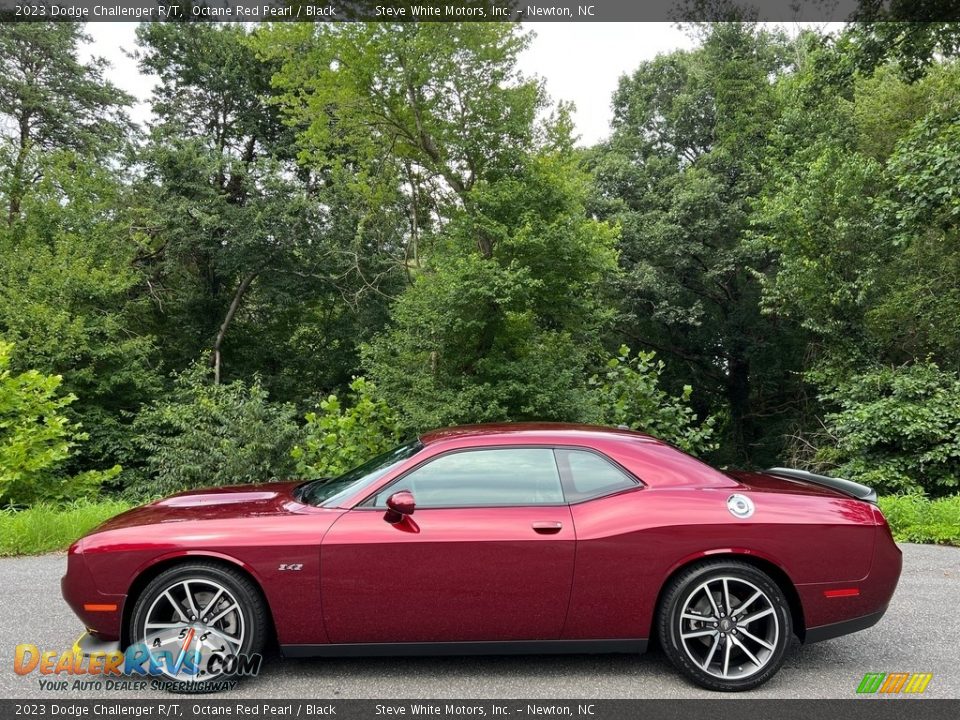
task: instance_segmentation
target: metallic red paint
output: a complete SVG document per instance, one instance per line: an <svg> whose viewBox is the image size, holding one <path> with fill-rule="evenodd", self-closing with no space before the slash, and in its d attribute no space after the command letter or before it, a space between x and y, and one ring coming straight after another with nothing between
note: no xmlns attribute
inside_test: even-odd
<svg viewBox="0 0 960 720"><path fill-rule="evenodd" d="M574 568L575 539L569 506L449 509L418 509L407 521L417 525L418 532L399 532L383 520L383 510L358 509L345 514L328 532L321 547L323 617L331 643L560 639ZM531 526L538 521L560 522L563 526L556 534L540 535Z"/></svg>
<svg viewBox="0 0 960 720"><path fill-rule="evenodd" d="M84 624L106 639L117 639L136 592L153 573L187 557L215 558L244 569L263 590L281 646L317 646L332 643L648 639L660 590L673 573L697 560L734 555L770 571L798 601L798 633L885 611L899 578L902 557L878 508L823 487L758 473L722 473L649 436L625 430L552 424L507 424L455 428L424 434L421 450L367 487L342 497L335 507L305 505L295 500L294 482L183 493L131 510L102 525L70 547L63 595ZM448 451L497 446L583 447L607 456L641 481L632 489L568 505L519 507L416 508L393 523L384 521L384 511L357 506L417 465ZM727 510L726 500L734 492L748 496L757 508L751 517L739 520ZM856 587L860 594L826 598L826 590ZM117 611L88 610L86 606L113 604ZM302 563L298 573L279 569Z"/></svg>
<svg viewBox="0 0 960 720"><path fill-rule="evenodd" d="M386 504L390 511L396 514L396 519L391 519L390 522L395 524L401 520L403 516L411 515L415 509L415 500L413 494L407 490L401 490L394 493L387 499Z"/></svg>

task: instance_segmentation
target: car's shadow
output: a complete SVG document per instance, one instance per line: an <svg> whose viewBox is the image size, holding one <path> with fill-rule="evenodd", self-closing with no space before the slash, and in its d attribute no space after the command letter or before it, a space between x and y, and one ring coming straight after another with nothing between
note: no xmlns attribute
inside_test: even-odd
<svg viewBox="0 0 960 720"><path fill-rule="evenodd" d="M295 678L311 682L315 693L336 697L389 697L402 689L401 697L465 697L515 688L517 696L525 696L539 687L568 686L570 696L577 695L579 682L588 677L592 682L604 684L638 674L671 673L672 669L662 652L657 650L641 655L538 655L528 656L506 655L423 657L315 658L307 659L285 659L274 653L266 657L261 675L244 683L268 691L273 677L282 676L288 682Z"/></svg>
<svg viewBox="0 0 960 720"><path fill-rule="evenodd" d="M642 686L648 690L671 690L670 695L695 696L716 696L689 683L674 670L661 649L655 647L643 654L563 655L331 658L287 659L274 652L267 653L261 676L244 680L242 693L252 696L266 696L279 678L286 687L308 687L313 697L365 697L441 698L498 696L503 697L606 697L629 696L628 686ZM787 666L797 667L809 661L808 651L795 642L787 657Z"/></svg>

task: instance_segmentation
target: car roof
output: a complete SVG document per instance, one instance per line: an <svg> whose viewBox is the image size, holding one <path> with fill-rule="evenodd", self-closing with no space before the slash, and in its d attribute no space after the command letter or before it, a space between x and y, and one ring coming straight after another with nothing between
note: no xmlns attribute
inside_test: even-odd
<svg viewBox="0 0 960 720"><path fill-rule="evenodd" d="M448 440L487 439L509 437L513 438L563 443L568 442L608 439L625 439L655 443L661 442L649 435L623 427L610 427L580 424L541 422L516 422L467 425L431 430L420 435L420 441L426 445Z"/></svg>

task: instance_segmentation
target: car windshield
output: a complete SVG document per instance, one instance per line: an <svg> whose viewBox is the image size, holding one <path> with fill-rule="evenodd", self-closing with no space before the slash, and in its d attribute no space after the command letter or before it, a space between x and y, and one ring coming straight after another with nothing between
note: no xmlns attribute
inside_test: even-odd
<svg viewBox="0 0 960 720"><path fill-rule="evenodd" d="M419 440L400 446L373 458L359 466L335 478L322 478L300 487L299 500L305 504L318 505L323 504L334 505L345 497L371 484L389 471L421 450L423 446Z"/></svg>

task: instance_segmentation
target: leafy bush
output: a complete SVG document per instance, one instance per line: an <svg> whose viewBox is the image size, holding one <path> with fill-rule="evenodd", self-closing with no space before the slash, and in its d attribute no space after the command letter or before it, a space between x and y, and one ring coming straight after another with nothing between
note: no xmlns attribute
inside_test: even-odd
<svg viewBox="0 0 960 720"><path fill-rule="evenodd" d="M836 474L862 482L886 493L923 490L935 496L955 492L960 484L960 376L955 372L943 371L932 361L894 368L878 368L856 376L839 384L821 398L840 408L825 417L826 430L835 440L831 446L820 448L816 460L834 465Z"/></svg>
<svg viewBox="0 0 960 720"><path fill-rule="evenodd" d="M146 408L134 420L135 443L148 455L140 475L129 484L134 496L154 496L194 488L260 482L289 475L295 470L290 451L299 438L300 430L295 420L296 412L292 405L271 403L259 380L248 386L241 381L220 385L211 384L209 369L196 366L177 376L173 395Z"/></svg>
<svg viewBox="0 0 960 720"><path fill-rule="evenodd" d="M899 541L910 542L949 544L960 546L960 495L931 500L917 493L905 495L880 497L879 505L887 519L895 538Z"/></svg>
<svg viewBox="0 0 960 720"><path fill-rule="evenodd" d="M42 499L63 500L95 492L103 482L119 473L119 466L107 471L89 471L68 478L56 472L75 454L77 446L88 437L80 429L80 425L69 421L63 410L77 398L71 394L62 395L58 392L62 381L60 375L45 375L33 369L14 375L10 368L14 345L0 341L0 500L8 504L28 504Z"/></svg>
<svg viewBox="0 0 960 720"><path fill-rule="evenodd" d="M321 477L338 475L391 448L400 441L401 433L397 415L386 402L378 397L375 385L362 377L355 377L349 387L350 391L347 403L342 403L334 393L319 403L318 411L307 414L303 442L292 450L292 455L296 462L297 475L308 477Z"/></svg>
<svg viewBox="0 0 960 720"><path fill-rule="evenodd" d="M716 443L711 441L714 430L715 418L711 416L700 422L689 404L693 388L687 384L679 397L671 396L660 387L660 378L665 368L663 361L655 359L656 352L638 352L632 359L630 348L621 345L618 355L609 359L603 372L592 377L589 383L593 389L594 413L593 422L609 425L625 425L651 434L694 454L700 454L716 448Z"/></svg>
<svg viewBox="0 0 960 720"><path fill-rule="evenodd" d="M0 512L0 556L35 554L64 549L75 540L108 519L128 509L131 505L119 500L96 501L79 500L64 507L42 502L23 510L6 509Z"/></svg>

